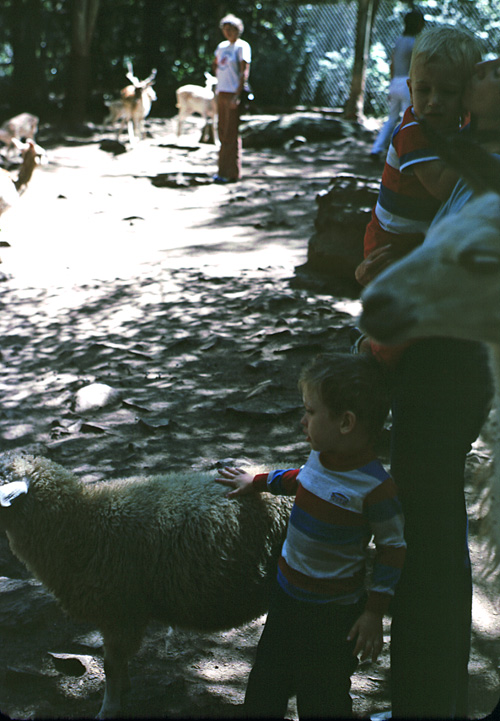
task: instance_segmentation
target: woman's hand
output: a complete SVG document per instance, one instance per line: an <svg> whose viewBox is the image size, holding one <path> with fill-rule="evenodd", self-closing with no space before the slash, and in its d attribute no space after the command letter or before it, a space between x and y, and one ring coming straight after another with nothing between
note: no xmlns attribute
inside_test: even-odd
<svg viewBox="0 0 500 721"><path fill-rule="evenodd" d="M365 258L357 267L355 271L355 277L358 283L363 286L367 285L383 270L390 265L396 260L398 260L400 256L396 254L392 245L386 245L376 249Z"/></svg>

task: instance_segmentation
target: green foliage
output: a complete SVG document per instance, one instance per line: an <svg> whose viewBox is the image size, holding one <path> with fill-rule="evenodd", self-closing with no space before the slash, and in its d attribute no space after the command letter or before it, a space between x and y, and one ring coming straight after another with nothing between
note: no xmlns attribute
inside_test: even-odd
<svg viewBox="0 0 500 721"><path fill-rule="evenodd" d="M153 107L156 114L173 114L175 110L175 88L189 82L204 84L204 72L211 69L214 50L222 38L219 27L220 16L230 11L241 17L245 24L244 38L251 44L253 55L251 82L258 107L287 106L301 102L329 105L333 96L345 100L349 92L353 55L356 0L340 0L302 4L288 0L234 0L227 4L218 0L101 0L91 53L92 102L89 107L93 119L101 120L105 111L103 101L115 97L126 82L126 61L131 60L137 77L146 77L154 66L158 71L156 85L158 100ZM67 89L71 51L71 9L78 0L3 0L0 4L0 111L4 116L14 107L17 88L19 98L30 97L31 109L43 114L54 104L60 106ZM367 71L367 109L383 115L389 75L390 54L395 37L401 32L403 16L408 9L408 3L401 0L381 0L375 24L370 62ZM455 23L477 32L484 39L486 52L495 53L500 45L500 0L422 0L418 3L429 23Z"/></svg>
<svg viewBox="0 0 500 721"><path fill-rule="evenodd" d="M389 80L389 63L395 39L402 32L404 15L408 12L408 3L398 0L394 2L381 2L377 14L373 33L370 60L366 77L365 110L366 114L384 115L387 110L387 89ZM500 0L419 0L417 5L425 17L426 25L449 24L468 29L483 41L485 58L498 55L500 46Z"/></svg>
<svg viewBox="0 0 500 721"><path fill-rule="evenodd" d="M251 74L251 83L259 104L267 106L283 106L293 102L297 81L305 62L307 49L307 17L297 12L297 6L283 2L274 6L271 12L261 10L256 23L245 30L245 37L252 47L253 56Z"/></svg>
<svg viewBox="0 0 500 721"><path fill-rule="evenodd" d="M369 105L370 114L381 115L385 114L385 103L380 101L380 97L387 98L390 80L390 63L383 45L379 42L372 44L371 53L371 62L367 74L367 87L374 87L378 89L377 95L373 95L367 94L365 101L365 109L368 103Z"/></svg>
<svg viewBox="0 0 500 721"><path fill-rule="evenodd" d="M220 16L227 11L240 15L245 24L244 38L251 44L253 52L252 85L260 104L289 103L305 56L305 19L298 19L295 5L285 0L268 0L248 2L236 0L227 7L215 0L192 0L188 3L180 3L176 0L102 0L92 46L91 73L96 112L104 112L103 100L114 97L126 83L126 60L132 61L137 77L146 77L154 66L158 71L156 87L159 100L155 105L155 112L175 112L175 88L189 82L204 83L204 72L211 69L215 47L222 39L219 27ZM0 5L0 84L7 88L13 71L13 62L19 66L22 62L23 46L13 50L14 37L24 30L25 19L36 11L39 22L33 31L36 44L36 61L46 85L46 98L58 99L64 94L68 77L68 63L71 52L71 5L77 0L4 0Z"/></svg>

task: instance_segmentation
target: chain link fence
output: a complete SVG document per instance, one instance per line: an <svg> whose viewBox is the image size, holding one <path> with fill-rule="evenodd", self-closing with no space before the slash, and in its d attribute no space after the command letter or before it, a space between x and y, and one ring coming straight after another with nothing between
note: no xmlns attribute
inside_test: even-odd
<svg viewBox="0 0 500 721"><path fill-rule="evenodd" d="M349 96L356 34L357 0L339 0L339 2L298 6L295 21L301 25L304 36L304 52L301 70L295 79L291 93L297 104L340 108L344 106ZM365 97L365 114L381 116L387 113L387 98L390 75L390 59L395 40L402 32L404 15L410 10L408 3L380 0L373 27L370 57L367 65ZM434 0L427 0L414 6L424 13L427 27L440 22L465 27L480 37L483 43L485 56L498 54L500 50L500 0L445 0L438 3Z"/></svg>

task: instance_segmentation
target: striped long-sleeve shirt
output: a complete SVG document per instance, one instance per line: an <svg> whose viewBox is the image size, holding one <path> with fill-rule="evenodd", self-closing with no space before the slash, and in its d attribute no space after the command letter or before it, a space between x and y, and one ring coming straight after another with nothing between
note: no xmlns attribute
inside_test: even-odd
<svg viewBox="0 0 500 721"><path fill-rule="evenodd" d="M413 113L413 108L409 107L405 112L402 121L393 134L382 176L378 199L365 233L364 244L364 253L365 257L377 248L390 243L398 244L402 250L408 251L422 242L429 226L442 201L431 195L414 174L413 170L416 165L440 159L435 151L429 147L429 143Z"/></svg>
<svg viewBox="0 0 500 721"><path fill-rule="evenodd" d="M332 470L331 459L325 468L317 451L311 451L308 461L301 469L278 470L255 476L254 483L256 490L296 496L278 566L278 582L285 592L298 599L314 603L335 602L343 604L356 603L366 590L366 574L367 549L370 539L374 540L376 553L368 589L367 609L382 613L386 611L402 568L406 546L403 535L403 516L394 483L379 461L375 459L358 468L347 470Z"/></svg>

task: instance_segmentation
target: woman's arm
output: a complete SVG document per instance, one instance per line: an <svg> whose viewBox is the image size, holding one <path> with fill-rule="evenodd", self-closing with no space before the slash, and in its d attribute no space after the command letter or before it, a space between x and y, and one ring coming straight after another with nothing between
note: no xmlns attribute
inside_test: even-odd
<svg viewBox="0 0 500 721"><path fill-rule="evenodd" d="M240 77L238 86L237 90L232 99L231 107L235 108L239 105L242 92L248 79L250 66L251 65L247 62L241 59L240 64Z"/></svg>
<svg viewBox="0 0 500 721"><path fill-rule="evenodd" d="M460 177L458 173L443 161L439 160L434 160L422 163L414 166L413 171L415 175L421 183L431 195L442 201L447 200L450 194Z"/></svg>

